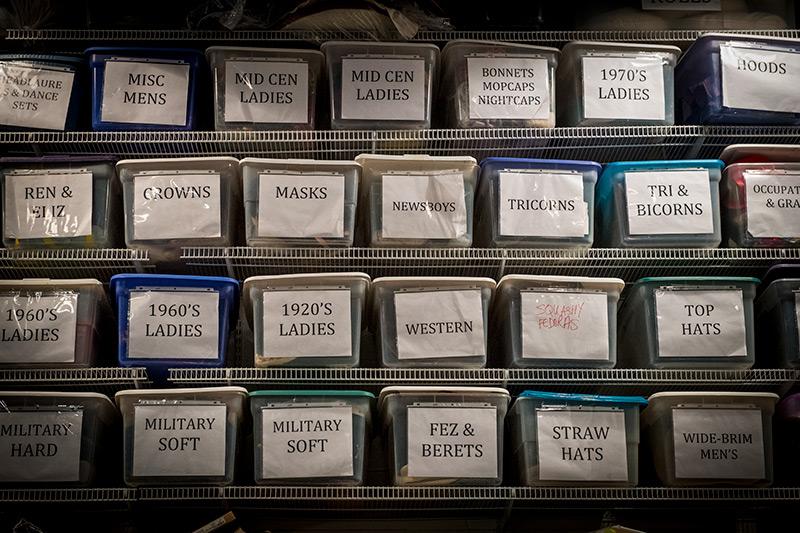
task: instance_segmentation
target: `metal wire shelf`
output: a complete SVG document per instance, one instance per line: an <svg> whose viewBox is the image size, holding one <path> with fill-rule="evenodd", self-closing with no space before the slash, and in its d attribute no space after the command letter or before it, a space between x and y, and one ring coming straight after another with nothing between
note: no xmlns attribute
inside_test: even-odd
<svg viewBox="0 0 800 533"><path fill-rule="evenodd" d="M150 385L147 373L145 368L130 368L106 367L105 368L17 369L0 369L0 389L5 390L55 389L60 390L75 390L99 392L115 392L123 389L144 388Z"/></svg>
<svg viewBox="0 0 800 533"><path fill-rule="evenodd" d="M70 278L95 278L105 282L114 274L126 272L143 272L156 268L149 261L148 251L123 249L42 249L22 250L0 249L0 279L11 279L33 277Z"/></svg>
<svg viewBox="0 0 800 533"><path fill-rule="evenodd" d="M0 489L0 506L14 504L68 503L115 503L134 502L136 498L136 490L128 488L32 488L28 489Z"/></svg>

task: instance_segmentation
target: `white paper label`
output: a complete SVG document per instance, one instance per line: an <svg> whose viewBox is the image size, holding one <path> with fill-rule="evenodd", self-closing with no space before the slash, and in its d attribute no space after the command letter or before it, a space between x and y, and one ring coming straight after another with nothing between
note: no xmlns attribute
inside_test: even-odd
<svg viewBox="0 0 800 533"><path fill-rule="evenodd" d="M707 409L673 408L672 413L674 432L675 475L677 479L695 479L699 478L718 479L765 479L765 462L762 417L761 411L757 409L725 409L721 408Z"/></svg>
<svg viewBox="0 0 800 533"><path fill-rule="evenodd" d="M219 292L190 292L142 290L131 292L129 297L128 318L128 359L216 359L219 355Z"/></svg>
<svg viewBox="0 0 800 533"><path fill-rule="evenodd" d="M440 174L427 176L411 175L383 175L382 180L382 238L415 239L456 239L467 234L467 225L464 182L461 174Z"/></svg>
<svg viewBox="0 0 800 533"><path fill-rule="evenodd" d="M39 293L34 293L0 297L0 363L71 363L75 361L75 348L77 320L78 292L65 292L57 295L43 296Z"/></svg>
<svg viewBox="0 0 800 533"><path fill-rule="evenodd" d="M521 293L522 345L522 358L574 359L609 360L608 300L606 293L593 293L542 291L526 291Z"/></svg>
<svg viewBox="0 0 800 533"><path fill-rule="evenodd" d="M745 171L744 176L746 195L746 225L747 231L753 238L800 238L800 173L764 173Z"/></svg>
<svg viewBox="0 0 800 533"><path fill-rule="evenodd" d="M707 170L688 170L684 171L625 172L625 185L627 206L628 230L630 235L697 234L710 234L714 232L713 217L709 174Z"/></svg>
<svg viewBox="0 0 800 533"><path fill-rule="evenodd" d="M426 102L425 61L421 59L396 59L381 57L377 58L342 58L341 114L343 119L423 121L426 117Z"/></svg>
<svg viewBox="0 0 800 533"><path fill-rule="evenodd" d="M101 121L106 122L185 126L187 121L187 115L190 68L187 64L109 60L105 62L105 71L101 109Z"/></svg>
<svg viewBox="0 0 800 533"><path fill-rule="evenodd" d="M74 73L62 70L37 67L30 67L14 62L0 62L0 125L51 130L64 130L74 81Z"/></svg>
<svg viewBox="0 0 800 533"><path fill-rule="evenodd" d="M582 58L583 80L583 101L585 118L593 119L665 120L664 76L662 58L653 56L641 56L639 57L586 57Z"/></svg>
<svg viewBox="0 0 800 533"><path fill-rule="evenodd" d="M575 481L628 481L627 445L624 410L559 410L537 409L537 436L540 480Z"/></svg>
<svg viewBox="0 0 800 533"><path fill-rule="evenodd" d="M220 173L204 173L200 174L140 175L134 177L133 226L134 240L150 240L212 238L221 237L221 213Z"/></svg>
<svg viewBox="0 0 800 533"><path fill-rule="evenodd" d="M499 223L501 235L517 236L566 237L582 237L588 234L589 226L588 208L584 198L584 188L582 175L577 174L506 172L499 172L500 206Z"/></svg>
<svg viewBox="0 0 800 533"><path fill-rule="evenodd" d="M347 288L337 290L287 290L265 291L263 295L263 357L350 357L352 353L351 292Z"/></svg>
<svg viewBox="0 0 800 533"><path fill-rule="evenodd" d="M471 478L496 478L498 474L497 461L498 421L495 407L432 408L411 406L408 409L408 476L413 477Z"/></svg>
<svg viewBox="0 0 800 533"><path fill-rule="evenodd" d="M133 476L140 477L196 476L225 476L227 409L225 405L135 405L134 410L133 463Z"/></svg>
<svg viewBox="0 0 800 533"><path fill-rule="evenodd" d="M467 57L469 93L469 119L547 119L551 112L550 87L548 73L548 59L528 57Z"/></svg>
<svg viewBox="0 0 800 533"><path fill-rule="evenodd" d="M344 235L344 204L345 184L344 175L284 174L262 173L259 178L258 235L262 237L303 238L325 237L341 239Z"/></svg>
<svg viewBox="0 0 800 533"><path fill-rule="evenodd" d="M262 478L269 479L335 477L348 477L353 475L353 434L352 421L353 413L351 407L318 407L310 408L262 409Z"/></svg>
<svg viewBox="0 0 800 533"><path fill-rule="evenodd" d="M642 10L667 11L722 11L721 0L642 0Z"/></svg>
<svg viewBox="0 0 800 533"><path fill-rule="evenodd" d="M80 459L83 412L78 410L59 412L0 412L0 462L3 466L0 470L0 482L71 482L80 480Z"/></svg>
<svg viewBox="0 0 800 533"><path fill-rule="evenodd" d="M747 48L725 45L719 47L722 66L722 105L727 108L794 113L800 112L800 93L796 90L800 82L800 54L765 49Z"/></svg>
<svg viewBox="0 0 800 533"><path fill-rule="evenodd" d="M277 123L296 123L303 124L308 122L308 100L309 94L308 66L307 62L285 61L262 61L230 60L225 62L225 101L224 116L226 122Z"/></svg>
<svg viewBox="0 0 800 533"><path fill-rule="evenodd" d="M744 308L742 290L655 290L659 357L743 357L747 355Z"/></svg>

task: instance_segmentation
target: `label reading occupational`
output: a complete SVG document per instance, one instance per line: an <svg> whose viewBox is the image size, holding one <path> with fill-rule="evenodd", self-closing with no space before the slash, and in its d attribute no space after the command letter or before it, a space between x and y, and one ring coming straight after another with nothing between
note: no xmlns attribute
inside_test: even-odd
<svg viewBox="0 0 800 533"><path fill-rule="evenodd" d="M759 409L708 409L672 408L675 469L676 479L765 479L765 464L762 415Z"/></svg>
<svg viewBox="0 0 800 533"><path fill-rule="evenodd" d="M219 294L215 292L189 292L140 290L130 292L128 307L128 359L151 359L155 358L172 359L217 359L219 352Z"/></svg>
<svg viewBox="0 0 800 533"><path fill-rule="evenodd" d="M625 186L627 207L628 229L630 235L681 234L710 234L714 233L711 193L708 170L684 170L686 171L625 172Z"/></svg>
<svg viewBox="0 0 800 533"><path fill-rule="evenodd" d="M659 357L743 357L747 355L744 308L742 291L737 289L725 290L655 290Z"/></svg>
<svg viewBox="0 0 800 533"><path fill-rule="evenodd" d="M744 174L746 206L746 232L755 238L800 238L800 173L794 172L769 172L747 171Z"/></svg>
<svg viewBox="0 0 800 533"><path fill-rule="evenodd" d="M0 482L71 482L80 480L80 455L83 414L83 410L73 411L66 410L59 412L0 412L0 463L4 464L0 472Z"/></svg>
<svg viewBox="0 0 800 533"><path fill-rule="evenodd" d="M139 175L134 177L133 231L135 240L149 240L210 238L221 237L221 216L220 173L203 173L199 174Z"/></svg>
<svg viewBox="0 0 800 533"><path fill-rule="evenodd" d="M187 121L187 115L190 68L189 64L175 63L142 62L122 60L108 60L105 64L105 73L103 85L101 120L105 122L185 126Z"/></svg>
<svg viewBox="0 0 800 533"><path fill-rule="evenodd" d="M382 237L404 239L457 239L467 234L467 224L464 181L461 174L409 175L390 174L382 176Z"/></svg>
<svg viewBox="0 0 800 533"><path fill-rule="evenodd" d="M225 62L225 99L224 116L226 122L275 123L292 123L303 124L308 122L309 69L307 62L291 61L240 61L230 60Z"/></svg>
<svg viewBox="0 0 800 533"><path fill-rule="evenodd" d="M39 293L22 294L11 296L0 296L0 363L71 363L75 361L75 347L77 320L78 292L64 292L59 294L44 296Z"/></svg>
<svg viewBox="0 0 800 533"><path fill-rule="evenodd" d="M800 54L766 49L748 48L726 45L721 45L720 52L722 67L722 103L724 107L729 108L792 113L800 112L800 94L797 90L800 79Z"/></svg>
<svg viewBox="0 0 800 533"><path fill-rule="evenodd" d="M721 0L642 0L642 10L667 11L722 11Z"/></svg>
<svg viewBox="0 0 800 533"><path fill-rule="evenodd" d="M227 410L225 405L135 405L134 410L133 449L133 476L140 477L196 476L225 476L226 450L226 424Z"/></svg>
<svg viewBox="0 0 800 533"><path fill-rule="evenodd" d="M262 409L262 478L269 479L336 477L348 477L353 475L353 411L351 407L317 407L315 408Z"/></svg>
<svg viewBox="0 0 800 533"><path fill-rule="evenodd" d="M64 130L74 81L74 73L63 69L34 67L18 62L0 62L0 124L8 126L50 130Z"/></svg>
<svg viewBox="0 0 800 533"><path fill-rule="evenodd" d="M262 237L301 238L342 238L344 234L344 200L345 182L343 174L284 174L262 173L259 178L258 235Z"/></svg>
<svg viewBox="0 0 800 533"><path fill-rule="evenodd" d="M430 408L426 407L410 406L408 410L408 476L413 477L494 478L498 477L497 458L497 449L498 431L497 412L495 407Z"/></svg>
<svg viewBox="0 0 800 533"><path fill-rule="evenodd" d="M536 409L537 422L539 471L539 480L553 481L628 481L627 447L624 410L585 410Z"/></svg>
<svg viewBox="0 0 800 533"><path fill-rule="evenodd" d="M396 59L381 57L379 58L346 58L342 60L341 113L342 119L368 120L390 120L421 121L426 119L426 102L428 98L425 77L425 61L421 59Z"/></svg>
<svg viewBox="0 0 800 533"><path fill-rule="evenodd" d="M551 111L550 87L548 73L548 59L528 57L505 57L467 57L469 96L469 119L515 119L528 120L549 118Z"/></svg>
<svg viewBox="0 0 800 533"><path fill-rule="evenodd" d="M588 119L665 120L665 106L663 60L656 56L641 56L639 57L586 57L582 58L583 72L583 94L584 116Z"/></svg>

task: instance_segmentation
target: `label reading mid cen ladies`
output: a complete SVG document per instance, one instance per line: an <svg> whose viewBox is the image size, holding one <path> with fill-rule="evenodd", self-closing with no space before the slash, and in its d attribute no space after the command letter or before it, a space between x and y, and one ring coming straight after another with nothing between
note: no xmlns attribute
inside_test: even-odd
<svg viewBox="0 0 800 533"><path fill-rule="evenodd" d="M367 120L391 120L420 121L425 120L427 104L425 61L420 58L401 59L380 57L370 58L346 58L342 59L341 100L341 115L342 119Z"/></svg>

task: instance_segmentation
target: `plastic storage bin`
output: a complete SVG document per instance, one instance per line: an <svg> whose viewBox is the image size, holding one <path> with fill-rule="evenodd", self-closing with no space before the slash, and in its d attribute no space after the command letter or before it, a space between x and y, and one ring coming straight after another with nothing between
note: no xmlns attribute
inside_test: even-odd
<svg viewBox="0 0 800 533"><path fill-rule="evenodd" d="M424 155L387 156L383 155L363 154L356 157L356 162L362 165L362 181L359 204L362 205L360 227L369 233L365 239L371 247L469 247L472 243L474 195L478 173L477 161L471 157L433 157Z"/></svg>
<svg viewBox="0 0 800 533"><path fill-rule="evenodd" d="M794 266L795 271L791 277L773 280L755 301L756 340L760 366L770 368L800 368L800 269Z"/></svg>
<svg viewBox="0 0 800 533"><path fill-rule="evenodd" d="M254 362L256 367L284 366L305 367L357 367L360 361L361 333L365 323L363 319L370 279L368 275L361 273L332 273L328 274L300 274L251 277L245 280L243 289L244 309L254 336Z"/></svg>
<svg viewBox="0 0 800 533"><path fill-rule="evenodd" d="M3 199L3 242L7 248L117 248L122 240L122 223L118 213L121 208L120 187L115 174L115 158L107 156L44 156L46 157L0 158L0 188Z"/></svg>
<svg viewBox="0 0 800 533"><path fill-rule="evenodd" d="M368 392L347 390L271 390L250 392L250 406L253 420L255 481L259 484L334 485L363 485L367 452L370 444L371 426L371 402L375 396Z"/></svg>
<svg viewBox="0 0 800 533"><path fill-rule="evenodd" d="M380 393L379 408L382 415L393 485L399 486L422 485L496 486L502 484L504 419L510 400L509 392L501 388L468 387L397 386L384 388Z"/></svg>
<svg viewBox="0 0 800 533"><path fill-rule="evenodd" d="M557 72L557 121L560 126L614 126L637 125L671 125L675 123L673 87L675 65L681 52L676 46L601 42L575 41L566 44L562 50L561 62Z"/></svg>
<svg viewBox="0 0 800 533"><path fill-rule="evenodd" d="M331 129L426 129L431 127L431 111L440 50L434 44L330 41L322 44L321 49L326 57L330 90Z"/></svg>
<svg viewBox="0 0 800 533"><path fill-rule="evenodd" d="M510 368L550 367L613 368L616 362L616 321L619 296L625 285L623 280L615 278L510 275L502 278L498 285L492 311L493 333L491 337L504 357L505 365Z"/></svg>
<svg viewBox="0 0 800 533"><path fill-rule="evenodd" d="M800 40L713 33L700 36L684 54L676 67L675 80L676 103L683 124L750 124L759 125L800 123L800 104L792 71L796 55L800 50Z"/></svg>
<svg viewBox="0 0 800 533"><path fill-rule="evenodd" d="M777 465L775 469L777 480L784 481L788 484L794 483L800 473L800 465L797 461L797 455L800 448L800 394L796 393L787 396L777 405L775 416L775 461Z"/></svg>
<svg viewBox="0 0 800 533"><path fill-rule="evenodd" d="M594 202L595 186L602 166L596 162L560 160L506 158L486 158L481 163L481 171L475 204L475 240L477 245L483 247L578 248L591 247L594 236Z"/></svg>
<svg viewBox="0 0 800 533"><path fill-rule="evenodd" d="M466 40L455 40L447 43L442 50L442 72L440 88L441 100L445 106L445 124L452 128L510 128L555 127L555 71L560 53L559 49L510 43Z"/></svg>
<svg viewBox="0 0 800 533"><path fill-rule="evenodd" d="M507 419L510 443L522 483L527 486L581 486L633 487L638 484L639 408L648 404L643 397L623 396L605 396L532 391L524 391L513 404Z"/></svg>
<svg viewBox="0 0 800 533"><path fill-rule="evenodd" d="M353 246L357 200L361 169L357 163L350 161L287 160L246 158L240 162L243 184L246 238L248 246L279 246L295 247L318 246Z"/></svg>
<svg viewBox="0 0 800 533"><path fill-rule="evenodd" d="M778 396L770 393L723 392L665 392L652 395L642 417L642 426L649 441L656 473L665 486L704 486L725 485L768 486L773 482L772 417Z"/></svg>
<svg viewBox="0 0 800 533"><path fill-rule="evenodd" d="M48 54L13 53L0 55L0 130L51 130L60 131L77 129L81 109L82 91L84 72L84 61L82 57Z"/></svg>
<svg viewBox="0 0 800 533"><path fill-rule="evenodd" d="M117 443L111 441L111 427L116 422L117 410L106 395L86 392L16 392L0 392L0 403L3 407L0 416L0 462L4 466L0 471L0 484L26 485L31 484L90 486L108 471L108 446Z"/></svg>
<svg viewBox="0 0 800 533"><path fill-rule="evenodd" d="M233 483L240 429L244 417L247 395L246 389L239 387L212 387L206 388L127 390L117 392L115 399L123 418L124 464L124 482L130 486L191 485L227 485Z"/></svg>
<svg viewBox="0 0 800 533"><path fill-rule="evenodd" d="M92 126L95 131L122 130L195 130L199 87L207 76L201 74L201 69L206 69L203 54L197 50L161 48L115 48L98 47L86 49L92 76Z"/></svg>
<svg viewBox="0 0 800 533"><path fill-rule="evenodd" d="M255 48L217 46L206 49L206 54L213 76L215 103L215 130L261 130L284 129L309 130L314 129L318 98L320 93L324 56L321 52L314 50Z"/></svg>
<svg viewBox="0 0 800 533"><path fill-rule="evenodd" d="M496 284L489 278L423 277L384 277L373 280L371 302L372 323L377 333L381 356L381 364L385 367L425 367L480 368L485 366L487 361L488 315L490 301Z"/></svg>
<svg viewBox="0 0 800 533"><path fill-rule="evenodd" d="M719 246L721 240L719 186L723 163L718 160L681 160L672 161L621 162L608 164L600 177L596 193L597 231L596 245L606 247L646 247L711 248Z"/></svg>

